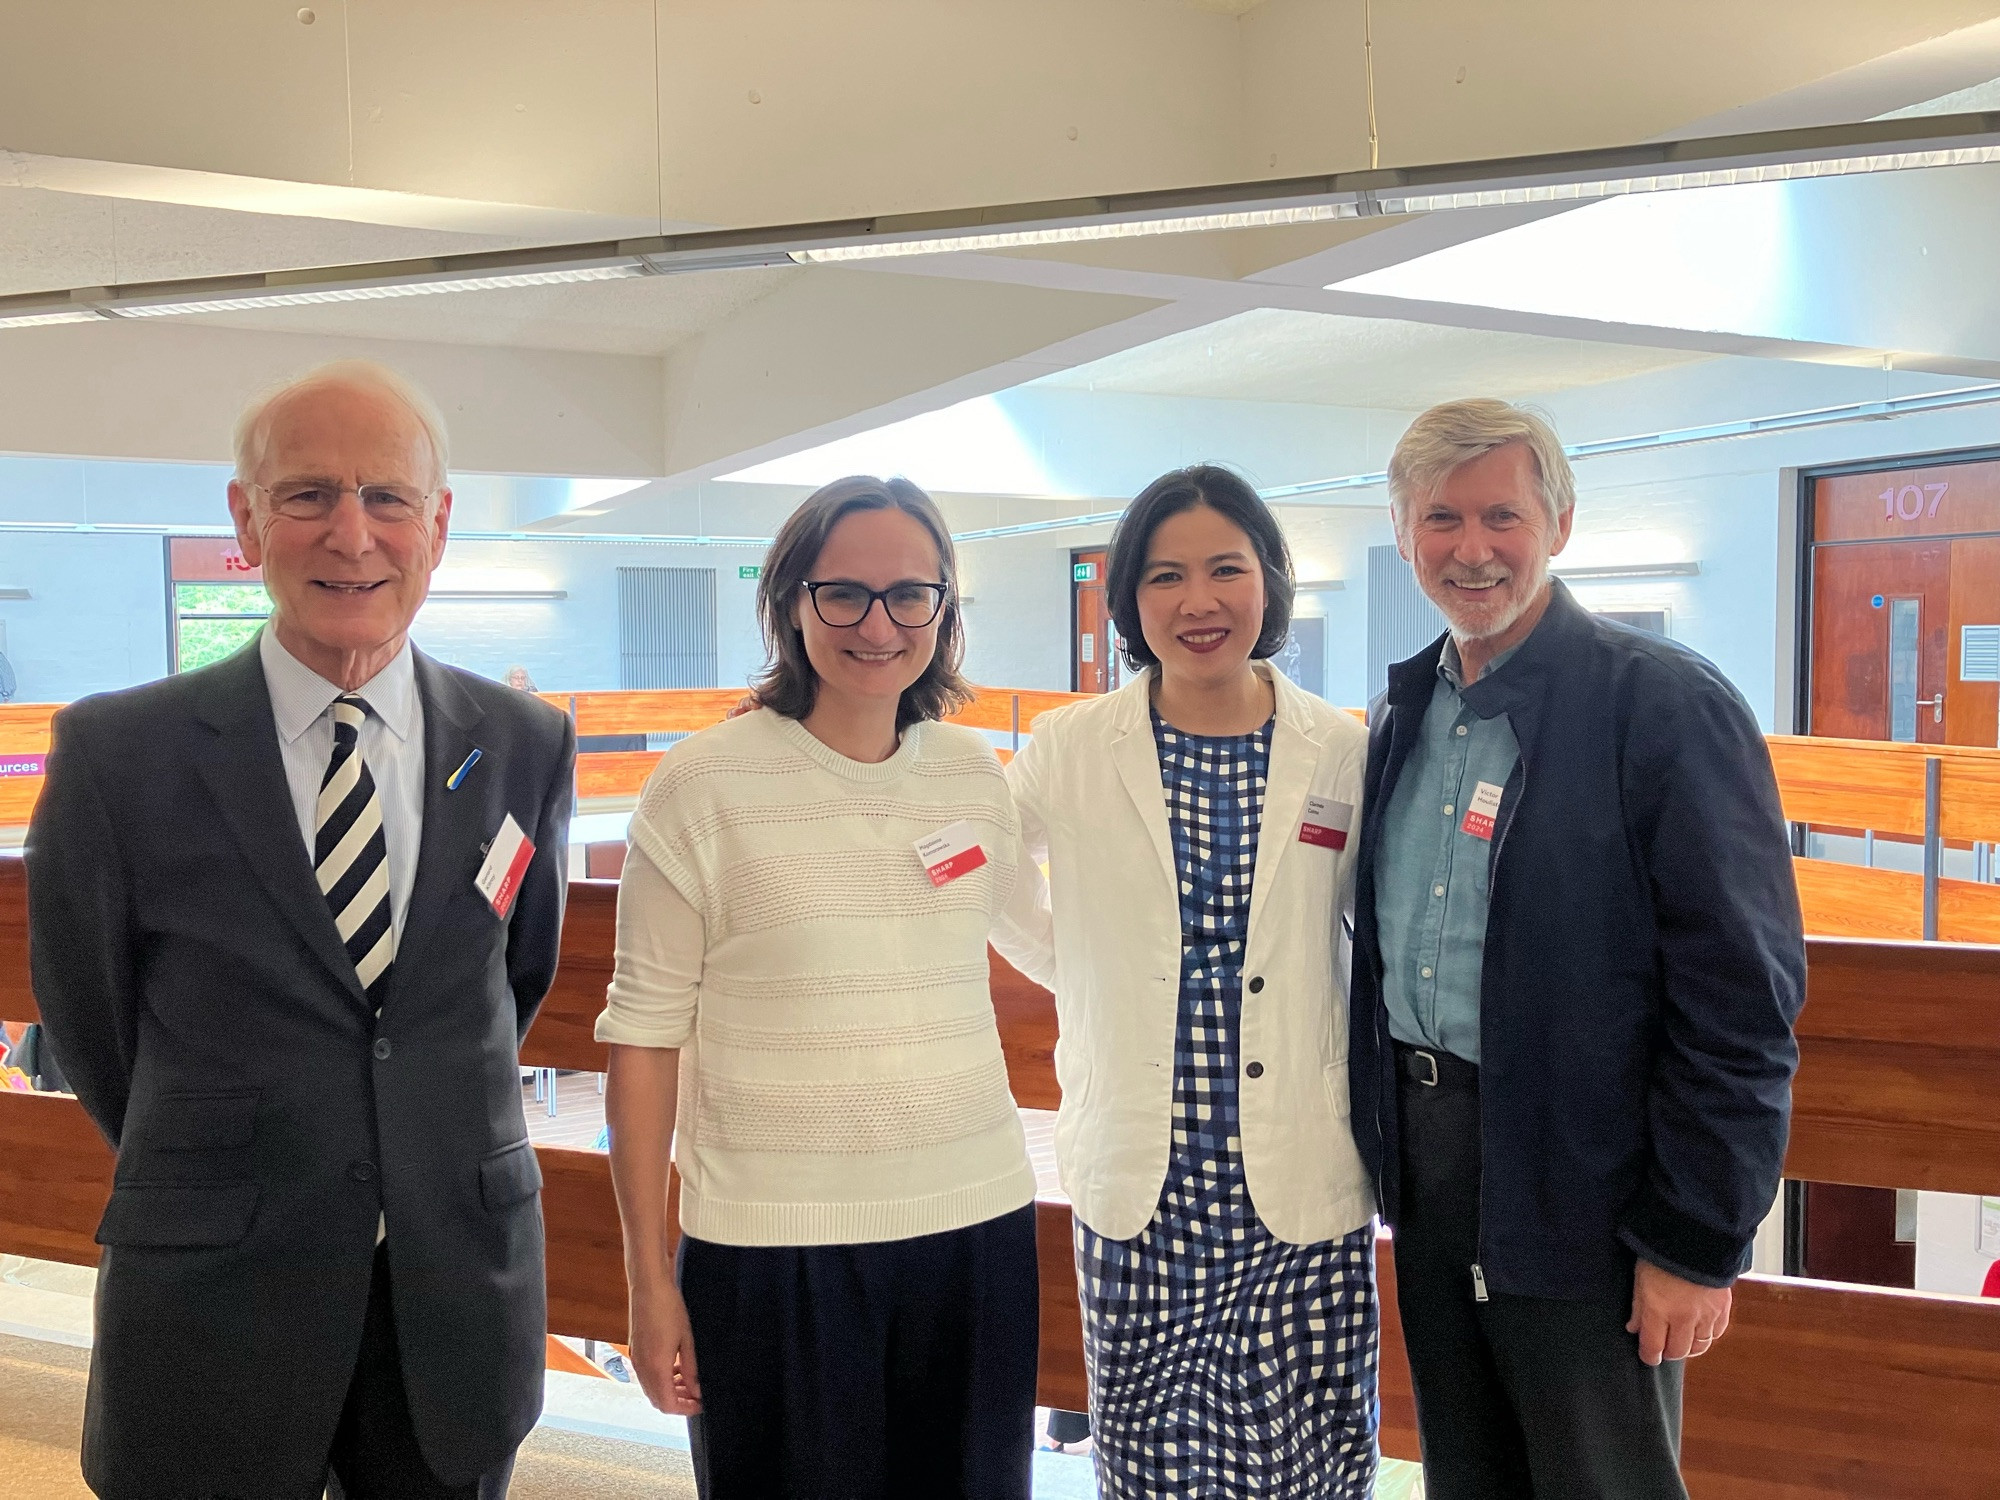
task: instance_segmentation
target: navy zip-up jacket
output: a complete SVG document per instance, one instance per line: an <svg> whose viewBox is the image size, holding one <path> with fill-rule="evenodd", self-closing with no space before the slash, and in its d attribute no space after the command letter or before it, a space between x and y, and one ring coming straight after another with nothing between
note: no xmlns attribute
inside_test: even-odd
<svg viewBox="0 0 2000 1500"><path fill-rule="evenodd" d="M1521 750L1496 817L1480 999L1482 1179L1479 1265L1493 1292L1575 1299L1630 1295L1633 1254L1703 1285L1726 1286L1748 1266L1750 1240L1775 1199L1785 1149L1806 961L1787 832L1766 744L1748 705L1711 663L1673 642L1587 614L1558 581L1545 616L1506 667L1463 692L1477 713L1507 713ZM1392 1227L1399 1213L1398 1076L1383 1003L1373 875L1391 795L1432 698L1444 637L1390 671L1387 693L1373 707L1360 852L1349 1060L1355 1136Z"/></svg>

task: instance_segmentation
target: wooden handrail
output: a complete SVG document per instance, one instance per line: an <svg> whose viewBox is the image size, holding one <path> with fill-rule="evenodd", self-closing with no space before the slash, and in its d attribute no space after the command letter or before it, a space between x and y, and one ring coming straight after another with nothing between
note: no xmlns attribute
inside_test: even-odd
<svg viewBox="0 0 2000 1500"><path fill-rule="evenodd" d="M1808 1001L1798 1027L1801 1057L1787 1175L1813 1180L1991 1194L2000 1192L2000 1116L1992 1109L1992 1080L2000 1077L2000 947L1815 938L1808 941ZM617 884L612 881L572 881L558 976L522 1051L526 1065L601 1072L608 1054L591 1034L611 975ZM992 990L1014 1095L1023 1107L1053 1109L1061 1099L1052 1064L1056 1026L1053 998L995 955L990 956ZM0 856L0 1020L27 1021L37 1018L27 970L25 881L18 856Z"/></svg>
<svg viewBox="0 0 2000 1500"><path fill-rule="evenodd" d="M1925 761L1937 758L1941 768L1940 835L1947 840L2000 842L2000 750L1966 746L1772 735L1768 739L1788 819L1798 822L1920 838L1925 834Z"/></svg>
<svg viewBox="0 0 2000 1500"><path fill-rule="evenodd" d="M1942 764L1941 836L1948 840L2000 842L2000 749L1772 735L1769 741L1788 818L1825 827L1867 829L1896 837L1919 838L1925 831L1925 760L1936 757ZM692 732L719 722L742 695L735 688L695 690L550 692L537 695L575 717L580 735ZM976 700L952 720L984 730L1030 734L1039 715L1088 695L982 687ZM635 796L659 752L600 752L579 759L579 789L584 798ZM48 749L50 720L59 704L0 704L0 754L38 754ZM0 777L0 828L25 824L39 792L39 777Z"/></svg>
<svg viewBox="0 0 2000 1500"><path fill-rule="evenodd" d="M1983 1498L2000 1460L2000 1303L1750 1276L1739 1283L1731 1335L1688 1371L1683 1468L1696 1500L1728 1500L1780 1491L1813 1496ZM1814 939L1809 945L1809 982L1788 1174L1826 1180L1990 1193L2000 1188L2000 1120L1991 1109L1991 1079L2000 1076L2000 948ZM0 1251L93 1265L95 1225L111 1186L112 1156L73 1098L0 1092ZM562 1334L620 1340L626 1335L622 1250L607 1160L601 1153L542 1147L551 1329ZM604 1052L589 1036L609 975L616 883L573 881L560 974L522 1053L529 1065L600 1069ZM1055 1200L1037 1204L1042 1296L1040 1402L1076 1410L1086 1403L1069 1208ZM1053 999L994 956L994 993L1013 1086L1023 1105L1055 1105ZM1414 1409L1395 1307L1393 1244L1381 1245L1383 1451L1416 1459ZM0 857L0 1018L33 1019L26 964L24 881L19 858Z"/></svg>

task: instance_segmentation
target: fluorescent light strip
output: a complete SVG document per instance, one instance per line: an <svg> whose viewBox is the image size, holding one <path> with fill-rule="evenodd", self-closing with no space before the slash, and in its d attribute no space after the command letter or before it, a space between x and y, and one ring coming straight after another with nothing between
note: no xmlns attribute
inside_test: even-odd
<svg viewBox="0 0 2000 1500"><path fill-rule="evenodd" d="M1382 197L1381 208L1388 215L1570 201L1586 201L1616 196L1982 164L2000 160L2000 146L1975 147L1764 164L1675 173L1525 185L1501 188Z"/></svg>
<svg viewBox="0 0 2000 1500"><path fill-rule="evenodd" d="M1027 535L1113 523L1124 513L1122 509L1074 517L1062 518L954 533L951 538L955 542L964 542Z"/></svg>
<svg viewBox="0 0 2000 1500"><path fill-rule="evenodd" d="M582 267L498 276L474 277L448 281L419 281L211 298L141 304L118 304L108 315L119 318L145 318L293 306L364 301L448 293L617 280L648 275L643 267L632 265Z"/></svg>
<svg viewBox="0 0 2000 1500"><path fill-rule="evenodd" d="M505 602L518 601L564 600L569 597L567 589L494 588L490 589L430 589L426 596L428 600Z"/></svg>
<svg viewBox="0 0 2000 1500"><path fill-rule="evenodd" d="M1553 575L1567 582L1608 582L1650 579L1694 577L1700 574L1701 564L1697 561L1675 563L1616 565L1573 568L1552 568Z"/></svg>
<svg viewBox="0 0 2000 1500"><path fill-rule="evenodd" d="M1950 390L1718 423L1626 437L1565 445L1564 452L1573 460L1683 446L1867 420L1889 418L2000 402L2000 381ZM1387 485L1387 472L1377 471L1260 490L1267 503L1286 503L1304 496Z"/></svg>
<svg viewBox="0 0 2000 1500"><path fill-rule="evenodd" d="M975 252L1182 233L1293 225L1361 217L1355 203L1331 203L1288 208L1193 215L1182 217L1093 222L1042 229L962 234L923 239L866 243L791 251L791 259L800 264L831 263L928 254Z"/></svg>
<svg viewBox="0 0 2000 1500"><path fill-rule="evenodd" d="M94 310L86 308L75 308L55 311L12 314L0 312L0 327L25 327L71 323L101 321L103 315Z"/></svg>
<svg viewBox="0 0 2000 1500"><path fill-rule="evenodd" d="M805 224L756 227L228 277L0 297L0 327L90 320L92 315L155 316L630 277L693 271L828 263L1254 227L1523 203L1577 201L1622 194L1978 164L2000 160L2000 112L1894 119L1488 161L1366 171Z"/></svg>

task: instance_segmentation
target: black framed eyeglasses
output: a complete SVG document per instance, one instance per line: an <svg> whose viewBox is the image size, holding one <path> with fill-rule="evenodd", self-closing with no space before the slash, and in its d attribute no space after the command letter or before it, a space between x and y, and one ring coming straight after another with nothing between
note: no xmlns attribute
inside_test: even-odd
<svg viewBox="0 0 2000 1500"><path fill-rule="evenodd" d="M816 616L829 627L844 628L860 625L879 599L891 623L910 629L926 627L939 615L948 593L948 584L903 582L882 590L871 590L858 583L838 580L825 581L805 580L799 585L809 593Z"/></svg>

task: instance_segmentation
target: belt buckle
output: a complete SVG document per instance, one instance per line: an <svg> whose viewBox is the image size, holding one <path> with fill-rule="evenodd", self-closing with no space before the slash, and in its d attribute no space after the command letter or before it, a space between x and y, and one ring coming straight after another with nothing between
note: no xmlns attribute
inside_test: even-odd
<svg viewBox="0 0 2000 1500"><path fill-rule="evenodd" d="M1432 1052L1422 1049L1411 1049L1414 1056L1423 1059L1429 1070L1429 1077L1416 1080L1423 1086L1434 1087L1439 1084L1439 1071L1436 1057Z"/></svg>

